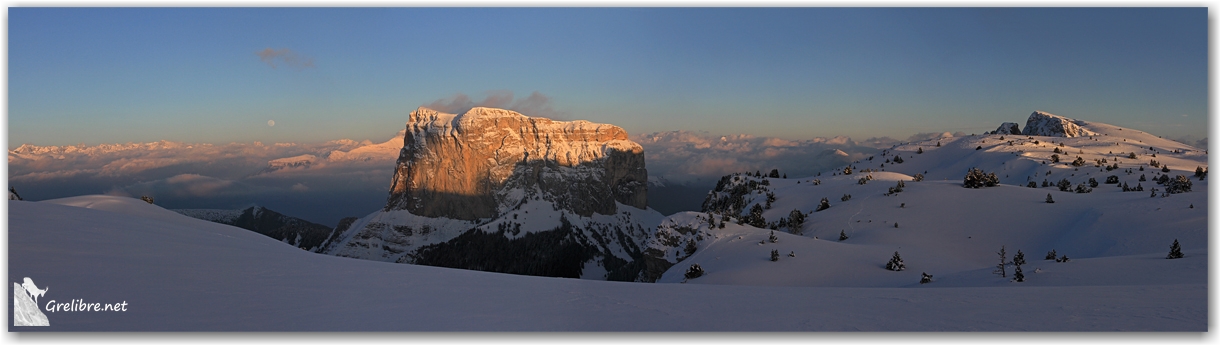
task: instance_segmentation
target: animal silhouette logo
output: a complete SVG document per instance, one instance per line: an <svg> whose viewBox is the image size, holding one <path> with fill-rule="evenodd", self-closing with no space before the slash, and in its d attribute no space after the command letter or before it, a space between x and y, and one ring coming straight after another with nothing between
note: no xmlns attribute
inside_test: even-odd
<svg viewBox="0 0 1220 345"><path fill-rule="evenodd" d="M36 304L39 297L44 295L48 291L49 287L42 289L38 289L34 283L31 278L25 276L24 281L21 285L34 300Z"/></svg>

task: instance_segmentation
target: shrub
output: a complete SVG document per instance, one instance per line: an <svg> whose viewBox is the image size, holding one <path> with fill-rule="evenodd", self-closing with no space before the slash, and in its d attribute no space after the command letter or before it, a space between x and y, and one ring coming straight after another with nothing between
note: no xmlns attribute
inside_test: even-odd
<svg viewBox="0 0 1220 345"><path fill-rule="evenodd" d="M992 187L998 185L998 177L993 173L986 173L980 169L970 168L963 181L963 187L968 188Z"/></svg>
<svg viewBox="0 0 1220 345"><path fill-rule="evenodd" d="M1070 164L1073 166L1078 167L1082 166L1086 164L1083 158L1079 156L1077 156L1075 160Z"/></svg>
<svg viewBox="0 0 1220 345"><path fill-rule="evenodd" d="M930 275L925 272L921 272L921 277L920 284L925 284L931 282L932 275Z"/></svg>
<svg viewBox="0 0 1220 345"><path fill-rule="evenodd" d="M1060 191L1067 191L1071 190L1072 185L1070 181L1069 181L1065 178L1058 182L1056 185Z"/></svg>
<svg viewBox="0 0 1220 345"><path fill-rule="evenodd" d="M903 261L897 251L896 251L893 256L890 260L886 265L886 270L897 271L901 271L905 269L905 265Z"/></svg>
<svg viewBox="0 0 1220 345"><path fill-rule="evenodd" d="M1176 177L1167 181L1166 185L1166 192L1173 194L1188 192L1190 192L1192 187L1192 183L1186 176L1182 175L1177 175Z"/></svg>
<svg viewBox="0 0 1220 345"><path fill-rule="evenodd" d="M1054 201L1051 195L1051 194L1048 193L1045 202L1048 203L1054 203Z"/></svg>
<svg viewBox="0 0 1220 345"><path fill-rule="evenodd" d="M696 264L692 264L688 269L684 275L686 279L694 279L703 276L705 272L700 265Z"/></svg>
<svg viewBox="0 0 1220 345"><path fill-rule="evenodd" d="M1171 250L1166 259L1174 259L1181 258L1185 255L1181 252L1181 248L1176 238L1171 246Z"/></svg>
<svg viewBox="0 0 1220 345"><path fill-rule="evenodd" d="M146 196L141 196L141 198L140 199L148 203L149 204L154 204L154 198L149 196L148 196L144 195Z"/></svg>
<svg viewBox="0 0 1220 345"><path fill-rule="evenodd" d="M824 210L829 208L830 206L827 199L826 197L822 198L819 205L815 210L815 212Z"/></svg>
<svg viewBox="0 0 1220 345"><path fill-rule="evenodd" d="M1057 254L1055 250L1052 250L1048 252L1045 258L1045 260L1054 260L1057 258Z"/></svg>
<svg viewBox="0 0 1220 345"><path fill-rule="evenodd" d="M842 229L839 237L839 241L843 241L849 238L845 233L844 229L843 231Z"/></svg>
<svg viewBox="0 0 1220 345"><path fill-rule="evenodd" d="M1113 175L1109 176L1108 176L1105 181L1106 184L1115 184L1119 183L1119 179L1117 176Z"/></svg>

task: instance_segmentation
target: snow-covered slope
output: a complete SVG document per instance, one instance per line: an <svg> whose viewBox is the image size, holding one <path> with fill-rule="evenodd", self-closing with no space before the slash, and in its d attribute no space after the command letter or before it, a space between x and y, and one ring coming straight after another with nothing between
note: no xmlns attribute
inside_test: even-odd
<svg viewBox="0 0 1220 345"><path fill-rule="evenodd" d="M1176 238L1190 257L1207 257L1207 180L1194 177L1196 167L1207 168L1207 154L1189 146L1117 126L1072 120L1094 135L1074 138L1015 135L990 135L942 138L899 145L878 155L851 165L853 173L847 176L841 170L788 179L735 175L708 198L717 229L707 229L707 213L675 214L661 223L698 225L705 234L693 254L683 254L680 246L660 246L669 251L668 261L675 264L657 282L680 282L691 264L699 264L708 275L688 281L694 284L733 284L838 287L917 287L922 272L935 276L930 286L1011 286L1206 284L1206 264L1163 259ZM1010 261L1019 249L1026 256L1025 283L1009 283L1014 267L1007 266L1008 278L992 274L1003 246ZM963 178L971 167L997 174L1000 186L963 189ZM1161 175L1190 176L1192 191L1170 195L1153 180ZM771 231L747 226L753 205L764 205L763 223L777 227L778 244L765 241ZM896 250L905 261L906 271L895 272L883 268ZM804 215L804 223L793 231L785 221L795 210ZM1065 264L1043 259L1051 249L1073 259ZM1073 191L1041 186L1044 178L1052 184L1067 179ZM1090 193L1074 193L1075 186L1088 185L1090 177L1099 183ZM1169 174L1149 165L1152 160L1170 168ZM723 212L732 216L722 230L718 228ZM770 262L771 249L782 254L778 262ZM824 197L832 207L815 212ZM1123 192L1123 183L1146 190ZM1070 164L1078 155L1086 164L1078 167ZM1119 179L1117 184L1104 183L1110 175ZM1060 155L1060 163L1051 163L1051 155ZM901 180L902 192L892 193ZM1045 203L1048 193L1056 203ZM676 263L679 254L690 257ZM850 238L839 242L840 233ZM1034 180L1036 188L1025 186Z"/></svg>
<svg viewBox="0 0 1220 345"><path fill-rule="evenodd" d="M135 199L91 195L57 203L9 201L9 279L15 282L30 276L49 292L41 299L78 299L96 303L128 302L127 312L48 312L50 327L9 327L10 331L651 331L1076 331L1113 330L1207 331L1207 286L1203 279L1167 280L1141 285L1126 284L1146 275L1157 277L1206 276L1206 252L1189 248L1185 259L1165 260L1150 255L1076 260L1030 279L1032 285L1058 278L1087 280L1034 286L1008 283L985 287L952 287L948 276L919 287L857 288L718 285L692 284L725 274L714 270L688 284L644 284L533 277L359 260L309 253L247 230L185 217ZM807 258L805 272L837 262L837 257L813 261L813 255L802 252L795 259L786 257L768 265L797 265ZM782 235L779 242L761 248L815 243L819 240ZM731 232L748 230L731 224L725 230ZM1113 264L1129 265L1119 275ZM727 233L717 242L736 238ZM921 264L911 257L911 270ZM759 237L739 240L756 243Z"/></svg>

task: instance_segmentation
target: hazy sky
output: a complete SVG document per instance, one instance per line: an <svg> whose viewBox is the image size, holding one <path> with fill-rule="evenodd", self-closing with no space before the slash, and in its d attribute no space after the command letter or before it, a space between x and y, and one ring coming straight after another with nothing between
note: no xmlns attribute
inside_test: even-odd
<svg viewBox="0 0 1220 345"><path fill-rule="evenodd" d="M994 130L1002 121L1022 122L1034 110L1135 128L1170 137L1207 135L1207 8L1144 9L853 9L849 8L695 9L620 8L612 9L331 9L117 9L9 8L8 112L10 149L26 142L40 145L91 144L166 140L186 142L314 142L344 138L381 141L395 135L415 107L464 94L475 100L512 93L520 103L536 91L558 117L616 124L635 134L678 129L799 139L842 134L860 139L875 136L905 137L920 132Z"/></svg>

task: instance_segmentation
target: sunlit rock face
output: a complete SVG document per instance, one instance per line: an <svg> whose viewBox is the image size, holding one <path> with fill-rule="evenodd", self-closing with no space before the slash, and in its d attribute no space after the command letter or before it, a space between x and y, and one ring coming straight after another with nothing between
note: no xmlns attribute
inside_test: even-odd
<svg viewBox="0 0 1220 345"><path fill-rule="evenodd" d="M405 210L420 216L471 220L493 218L520 204L529 197L522 190L540 190L539 197L552 202L558 207L583 216L617 213L616 202L642 209L646 208L647 177L642 146L628 139L627 133L620 127L583 121L556 121L544 118L529 117L513 111L488 108L474 108L461 115L444 113L420 107L411 113L393 178L386 211Z"/></svg>
<svg viewBox="0 0 1220 345"><path fill-rule="evenodd" d="M1041 111L1035 111L1029 116L1024 130L1020 134L1035 136L1077 137L1094 135L1096 134L1080 127L1085 122L1078 120L1072 119Z"/></svg>

